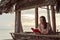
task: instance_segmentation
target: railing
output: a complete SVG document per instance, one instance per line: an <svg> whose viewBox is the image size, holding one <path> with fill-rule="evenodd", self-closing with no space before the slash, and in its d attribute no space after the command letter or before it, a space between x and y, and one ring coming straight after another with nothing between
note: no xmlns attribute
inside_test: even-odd
<svg viewBox="0 0 60 40"><path fill-rule="evenodd" d="M31 33L11 33L11 37L12 36L14 40L60 40L60 35L58 34L56 34L52 35L54 34L48 35L43 35ZM60 32L59 31L59 33L60 33Z"/></svg>

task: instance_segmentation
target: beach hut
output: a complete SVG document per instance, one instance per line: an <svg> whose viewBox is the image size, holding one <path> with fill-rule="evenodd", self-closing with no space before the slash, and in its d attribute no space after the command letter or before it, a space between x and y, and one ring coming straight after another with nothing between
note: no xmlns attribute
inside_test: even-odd
<svg viewBox="0 0 60 40"><path fill-rule="evenodd" d="M54 7L56 3L56 0L2 0L0 1L0 14L2 14L2 13L8 13L8 12L12 12L13 9L13 5L15 7L14 13L15 12L15 33L10 33L13 34L15 36L15 38L12 36L16 40L20 39L20 36L24 36L25 37L25 39L28 39L27 37L29 37L30 39L32 39L30 38L31 36L33 37L34 36L34 37L38 37L37 39L39 39L39 37L51 37L51 38L54 37L54 38L60 38L60 36L57 36L57 35L40 35L40 36L39 35L32 35L30 33L25 35L25 33L23 33L23 29L22 29L22 23L21 23L21 10L31 9L31 8L35 8L35 27L37 28L38 27L38 7L42 8L41 7L47 6L47 10L48 10L47 12L48 12L48 18L49 18L49 21L50 21L50 16L49 16L49 8L48 7L51 6L51 14L52 14L52 24L53 24L53 30L56 33L56 20L55 20L55 10ZM16 37L16 35L18 36ZM20 33L22 33L20 34ZM23 37L22 38L23 39ZM49 22L50 23L50 22ZM30 35L29 35L30 34ZM17 38L17 39L16 39Z"/></svg>

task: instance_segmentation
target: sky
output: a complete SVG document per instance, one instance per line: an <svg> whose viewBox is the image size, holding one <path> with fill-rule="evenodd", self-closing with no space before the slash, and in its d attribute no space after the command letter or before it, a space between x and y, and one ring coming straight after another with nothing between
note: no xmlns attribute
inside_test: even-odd
<svg viewBox="0 0 60 40"><path fill-rule="evenodd" d="M0 26L8 26L12 25L13 27L14 21L14 14L4 14L0 15Z"/></svg>

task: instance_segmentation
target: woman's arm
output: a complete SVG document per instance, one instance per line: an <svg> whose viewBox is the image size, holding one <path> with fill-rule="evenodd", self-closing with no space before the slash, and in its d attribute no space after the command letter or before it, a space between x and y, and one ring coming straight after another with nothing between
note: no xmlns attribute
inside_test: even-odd
<svg viewBox="0 0 60 40"><path fill-rule="evenodd" d="M47 27L47 33L49 33L53 32L50 24L48 22Z"/></svg>
<svg viewBox="0 0 60 40"><path fill-rule="evenodd" d="M40 25L39 23L38 28L40 32L42 31L41 26L41 24Z"/></svg>
<svg viewBox="0 0 60 40"><path fill-rule="evenodd" d="M48 23L47 22L47 27L45 33L43 34L47 34L51 31L49 30L52 30L51 25Z"/></svg>

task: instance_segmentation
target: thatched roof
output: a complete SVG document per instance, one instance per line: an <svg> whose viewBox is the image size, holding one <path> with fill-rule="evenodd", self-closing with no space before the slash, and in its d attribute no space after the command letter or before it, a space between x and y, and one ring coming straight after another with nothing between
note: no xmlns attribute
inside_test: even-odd
<svg viewBox="0 0 60 40"><path fill-rule="evenodd" d="M39 5L39 7L43 6L50 5L54 4L54 0L1 0L0 5L0 15L2 13L6 13L11 12L12 9L15 4L15 8L17 9L14 10L18 10L21 9L19 10L26 9L33 8L34 7L38 7Z"/></svg>
<svg viewBox="0 0 60 40"><path fill-rule="evenodd" d="M11 11L13 7L13 5L18 1L14 0L10 1L12 0L2 0L0 4L0 12L4 12L7 13Z"/></svg>

